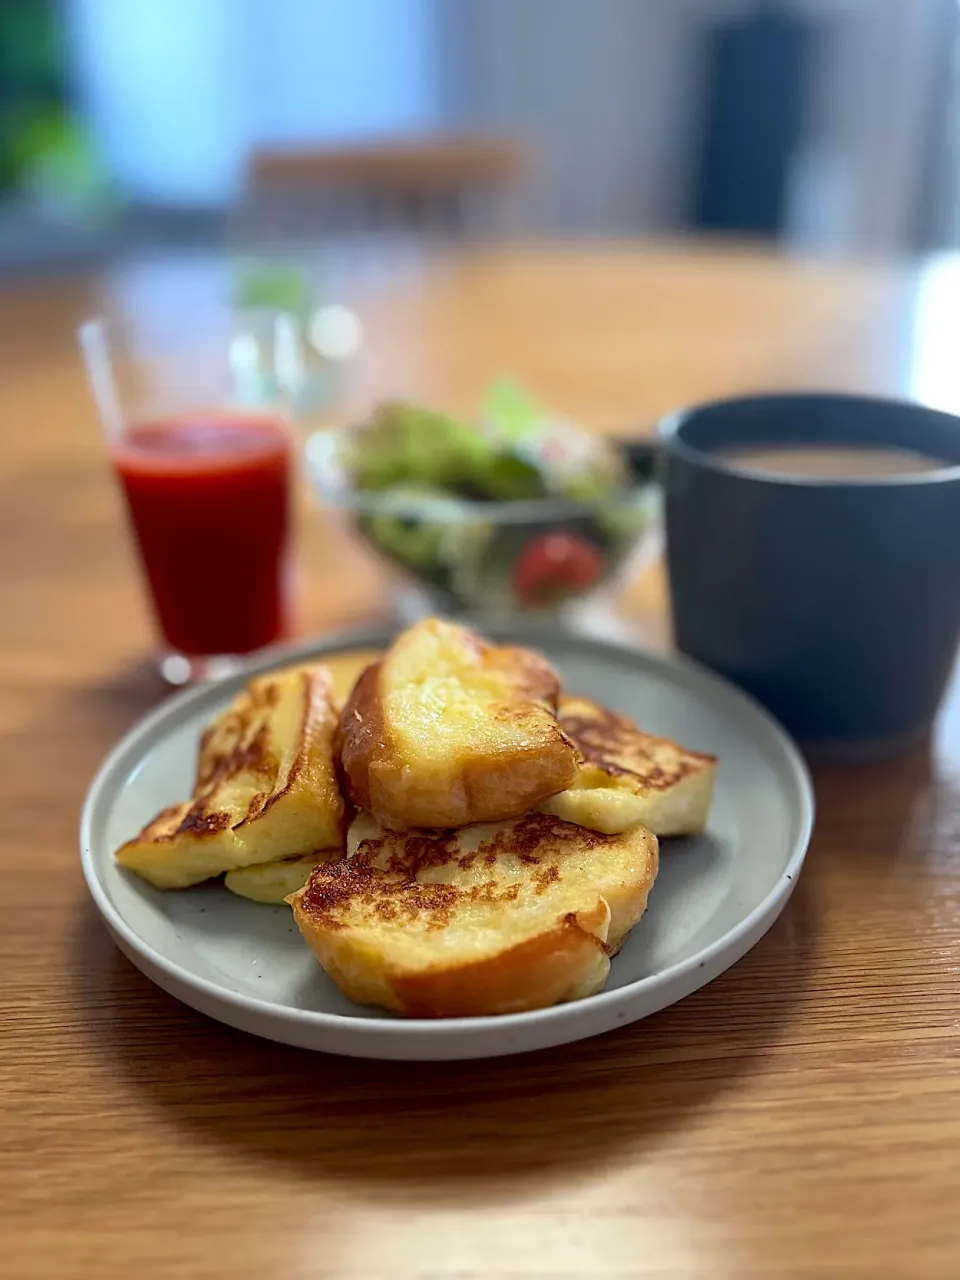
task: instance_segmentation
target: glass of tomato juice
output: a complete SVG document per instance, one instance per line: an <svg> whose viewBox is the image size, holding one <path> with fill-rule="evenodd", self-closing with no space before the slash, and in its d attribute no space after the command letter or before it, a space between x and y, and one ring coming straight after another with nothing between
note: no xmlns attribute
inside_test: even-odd
<svg viewBox="0 0 960 1280"><path fill-rule="evenodd" d="M97 318L80 326L79 339L110 458L123 491L163 643L159 668L169 683L179 684L224 674L243 656L288 637L291 626L291 479L294 441L285 416L291 373L297 366L295 321L281 313L262 310L223 313L206 325L174 323L140 330Z"/></svg>

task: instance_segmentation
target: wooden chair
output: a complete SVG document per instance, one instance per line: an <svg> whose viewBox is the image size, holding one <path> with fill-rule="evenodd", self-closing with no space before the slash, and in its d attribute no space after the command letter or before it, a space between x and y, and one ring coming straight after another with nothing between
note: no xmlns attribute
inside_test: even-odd
<svg viewBox="0 0 960 1280"><path fill-rule="evenodd" d="M264 242L401 234L423 239L435 236L481 236L502 233L509 214L509 201L532 170L531 159L526 147L515 140L477 136L441 136L339 146L257 150L250 156L244 224L248 240Z"/></svg>

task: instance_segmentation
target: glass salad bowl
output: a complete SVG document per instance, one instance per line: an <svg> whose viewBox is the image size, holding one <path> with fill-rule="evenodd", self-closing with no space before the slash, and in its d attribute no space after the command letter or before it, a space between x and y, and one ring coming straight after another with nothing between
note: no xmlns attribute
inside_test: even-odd
<svg viewBox="0 0 960 1280"><path fill-rule="evenodd" d="M441 612L496 614L559 609L613 584L656 543L658 489L653 479L653 450L650 444L615 444L583 436L554 421L505 439L499 431L464 426L409 406L383 406L370 424L315 432L305 444L305 461L309 480L323 507L338 513L368 546L418 588L428 608ZM395 415L409 415L414 420L397 426Z"/></svg>

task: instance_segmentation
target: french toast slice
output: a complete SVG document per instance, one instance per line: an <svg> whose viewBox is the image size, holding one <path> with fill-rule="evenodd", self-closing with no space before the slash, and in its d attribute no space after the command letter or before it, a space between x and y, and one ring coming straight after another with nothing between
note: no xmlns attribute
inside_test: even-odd
<svg viewBox="0 0 960 1280"><path fill-rule="evenodd" d="M700 833L706 824L714 788L716 757L689 751L669 740L643 733L632 721L584 697L565 696L560 699L559 718L563 730L575 744L582 758L574 786L546 800L539 806L543 812L603 833L619 833L639 822L658 837Z"/></svg>
<svg viewBox="0 0 960 1280"><path fill-rule="evenodd" d="M341 847L303 855L295 855L265 863L236 868L227 872L224 878L224 886L235 894L259 903L270 905L283 905L287 897L303 887L315 866L322 862L338 860L344 856L344 849Z"/></svg>
<svg viewBox="0 0 960 1280"><path fill-rule="evenodd" d="M594 994L605 984L612 955L644 911L658 865L657 839L639 826L619 835L600 834L535 812L514 820L444 832L401 832L383 829L369 814L358 814L348 833L348 856L339 862L317 866L304 888L289 898L299 928L318 961L349 999L414 1017L484 1016L529 1010Z"/></svg>
<svg viewBox="0 0 960 1280"><path fill-rule="evenodd" d="M331 676L333 699L338 708L343 708L351 694L359 678L368 666L382 658L382 651L373 649L355 649L324 655L321 661Z"/></svg>
<svg viewBox="0 0 960 1280"><path fill-rule="evenodd" d="M282 858L272 861L234 869L226 873L224 880L225 887L235 894L266 905L283 905L287 897L304 885L312 870L319 862L335 860L345 855L343 843L338 848ZM333 700L341 708L350 695L359 677L367 666L382 657L382 650L359 649L324 655L323 664L331 678Z"/></svg>
<svg viewBox="0 0 960 1280"><path fill-rule="evenodd" d="M341 753L348 794L358 808L372 813L384 826L402 830L413 827L446 828L518 817L547 797L572 785L577 773L577 753L558 725L555 710L559 689L559 677L543 657L521 647L493 645L463 626L430 617L400 635L383 658L363 672L341 716Z"/></svg>
<svg viewBox="0 0 960 1280"><path fill-rule="evenodd" d="M331 676L322 665L297 667L254 678L210 725L201 738L194 791L190 800L166 809L116 852L116 861L161 889L184 888L230 870L271 861L312 850L343 847L346 820L345 805L339 789L335 761L338 708L333 699Z"/></svg>

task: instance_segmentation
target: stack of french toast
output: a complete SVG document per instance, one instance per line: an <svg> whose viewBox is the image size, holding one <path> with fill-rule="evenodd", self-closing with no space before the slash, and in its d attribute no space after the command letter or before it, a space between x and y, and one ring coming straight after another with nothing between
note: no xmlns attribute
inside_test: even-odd
<svg viewBox="0 0 960 1280"><path fill-rule="evenodd" d="M630 720L589 700L562 692L558 674L541 655L519 646L493 644L464 626L431 617L409 628L382 654L354 655L257 676L202 736L193 797L165 810L116 853L117 861L161 889L185 888L223 874L228 890L262 902L291 904L299 930L325 971L351 1000L413 1017L481 1016L528 1010L595 994L607 980L611 960L643 913L658 869L658 837L700 832L707 821L716 760L643 733Z"/></svg>

